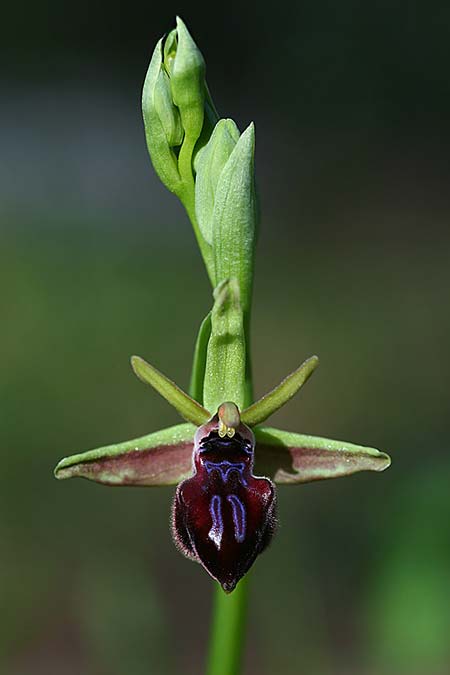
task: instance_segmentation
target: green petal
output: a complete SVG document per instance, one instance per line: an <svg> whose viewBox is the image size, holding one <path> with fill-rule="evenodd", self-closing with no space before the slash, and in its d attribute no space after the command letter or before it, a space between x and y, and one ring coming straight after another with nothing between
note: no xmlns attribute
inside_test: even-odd
<svg viewBox="0 0 450 675"><path fill-rule="evenodd" d="M178 411L183 418L199 427L210 419L212 415L196 401L183 391L172 381L140 357L132 355L131 360L132 367L135 373L138 377L142 381L150 385Z"/></svg>
<svg viewBox="0 0 450 675"><path fill-rule="evenodd" d="M291 399L308 379L319 363L318 356L313 356L308 359L295 371L289 375L276 387L241 413L241 418L244 423L250 426L256 425L264 421L271 415L283 406L287 401Z"/></svg>
<svg viewBox="0 0 450 675"><path fill-rule="evenodd" d="M268 427L254 429L256 440L256 450L255 454L256 464L255 473L270 476L276 482L280 484L295 484L340 477L367 470L376 471L382 471L389 467L391 461L388 455L375 449L346 442L295 433Z"/></svg>
<svg viewBox="0 0 450 675"><path fill-rule="evenodd" d="M174 485L192 475L192 455L195 427L190 424L182 424L155 432L140 438L92 450L62 459L55 468L55 476L59 479L81 477L111 486L153 486Z"/></svg>

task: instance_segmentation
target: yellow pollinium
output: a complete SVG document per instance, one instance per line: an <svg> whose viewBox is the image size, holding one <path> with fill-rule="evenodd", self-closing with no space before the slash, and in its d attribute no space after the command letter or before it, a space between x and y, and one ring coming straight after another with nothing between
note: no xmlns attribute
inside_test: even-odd
<svg viewBox="0 0 450 675"><path fill-rule="evenodd" d="M241 423L239 409L233 402L225 402L220 405L218 409L219 425L218 433L221 438L227 436L231 439L234 435L236 430Z"/></svg>

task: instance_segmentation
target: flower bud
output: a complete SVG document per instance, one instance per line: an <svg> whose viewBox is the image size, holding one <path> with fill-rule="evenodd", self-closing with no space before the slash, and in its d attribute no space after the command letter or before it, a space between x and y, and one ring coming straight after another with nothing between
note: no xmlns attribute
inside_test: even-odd
<svg viewBox="0 0 450 675"><path fill-rule="evenodd" d="M151 60L143 87L142 106L147 144L150 156L154 167L163 184L172 192L178 193L182 185L181 179L178 169L177 157L172 149L175 140L180 137L177 119L178 112L171 102L169 93L163 71L162 54L162 39L157 44Z"/></svg>
<svg viewBox="0 0 450 675"><path fill-rule="evenodd" d="M164 64L169 74L173 101L179 109L184 130L186 135L193 145L199 137L203 127L205 92L205 63L202 55L188 31L183 21L177 16L176 41L174 31L169 34L164 51L165 60Z"/></svg>
<svg viewBox="0 0 450 675"><path fill-rule="evenodd" d="M146 137L151 160L158 175L166 187L177 195L185 206L192 221L206 262L207 254L207 244L201 240L195 217L194 163L199 150L208 143L218 117L205 80L205 63L202 55L181 19L177 18L177 27L168 34L166 38L159 41L153 54L144 84L142 103Z"/></svg>

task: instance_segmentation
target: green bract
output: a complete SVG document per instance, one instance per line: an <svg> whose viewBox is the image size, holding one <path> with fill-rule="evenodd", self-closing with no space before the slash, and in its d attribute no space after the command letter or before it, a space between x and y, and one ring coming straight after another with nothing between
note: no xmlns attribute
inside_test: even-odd
<svg viewBox="0 0 450 675"><path fill-rule="evenodd" d="M196 162L196 185L195 198L196 214L200 230L205 240L211 246L213 242L213 217L217 185L222 172L240 136L239 131L233 120L227 119L221 119L217 123L207 145L199 153Z"/></svg>
<svg viewBox="0 0 450 675"><path fill-rule="evenodd" d="M212 242L216 279L217 283L229 278L237 278L240 289L240 299L244 315L247 315L250 310L252 286L255 239L258 214L254 175L254 159L255 137L254 127L252 123L240 137L221 173L217 183L212 218Z"/></svg>
<svg viewBox="0 0 450 675"><path fill-rule="evenodd" d="M204 380L203 401L206 408L214 413L223 401L233 401L241 410L245 404L246 392L245 372L246 356L246 349L242 309L240 302L240 294L238 282L235 278L225 281L217 287L214 293L215 300L211 315L211 333L208 341Z"/></svg>

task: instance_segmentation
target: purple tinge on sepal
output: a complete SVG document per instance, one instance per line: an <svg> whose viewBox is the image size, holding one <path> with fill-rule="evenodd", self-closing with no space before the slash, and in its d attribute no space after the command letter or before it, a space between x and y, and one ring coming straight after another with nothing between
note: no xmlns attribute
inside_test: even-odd
<svg viewBox="0 0 450 675"><path fill-rule="evenodd" d="M176 492L173 510L173 533L175 542L184 554L201 563L211 576L218 581L226 592L232 591L238 582L249 569L258 555L269 544L275 529L276 494L274 484L269 479L253 477L254 435L244 423L240 425L232 438L219 436L217 414L211 421L199 428L196 434L194 448L194 476L179 485Z"/></svg>
<svg viewBox="0 0 450 675"><path fill-rule="evenodd" d="M373 448L357 445L343 441L334 440L289 432L272 428L257 427L255 431L256 439L256 468L272 479L278 484L296 484L347 476L362 471L382 471L389 467L391 461L388 455Z"/></svg>
<svg viewBox="0 0 450 675"><path fill-rule="evenodd" d="M174 485L193 474L192 459L194 429L193 425L185 424L169 428L138 439L89 451L63 459L55 469L55 474L58 479L81 477L111 486L151 486Z"/></svg>
<svg viewBox="0 0 450 675"><path fill-rule="evenodd" d="M65 469L61 469L58 478L75 477L83 477L110 486L151 486L175 484L179 479L180 475L185 475L190 473L192 461L192 444L171 446L167 445L157 449L153 448L132 453L128 452L112 457L105 457L100 460L84 462Z"/></svg>

